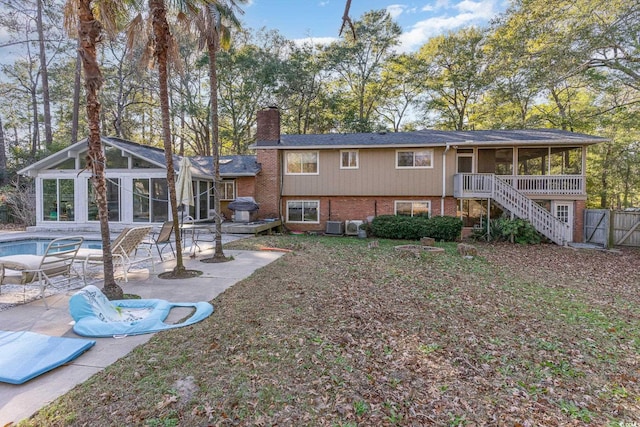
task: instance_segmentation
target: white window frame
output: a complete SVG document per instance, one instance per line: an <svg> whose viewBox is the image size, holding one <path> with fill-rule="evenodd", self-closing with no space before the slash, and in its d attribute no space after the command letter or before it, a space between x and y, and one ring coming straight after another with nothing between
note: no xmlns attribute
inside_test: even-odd
<svg viewBox="0 0 640 427"><path fill-rule="evenodd" d="M320 165L320 158L319 151L303 150L299 151L289 151L285 153L285 175L319 175ZM315 154L316 158L316 172L305 172L303 171L299 172L289 172L289 155L298 155L307 154L309 153Z"/></svg>
<svg viewBox="0 0 640 427"><path fill-rule="evenodd" d="M414 150L406 149L396 150L395 163L397 169L434 169L434 149L424 149ZM413 153L413 166L399 166L399 153ZM415 163L416 153L421 153L428 154L429 158L429 166L416 166Z"/></svg>
<svg viewBox="0 0 640 427"><path fill-rule="evenodd" d="M221 185L222 183L222 194L220 200L222 201L226 201L233 200L237 197L235 195L236 193L236 189L235 180L222 180ZM228 192L229 186L231 187L231 195L229 196Z"/></svg>
<svg viewBox="0 0 640 427"><path fill-rule="evenodd" d="M398 215L398 204L401 203L411 203L411 217L415 216L414 215L414 204L420 203L421 204L426 204L428 208L428 216L430 217L432 216L431 201L429 200L395 200L394 203L394 215Z"/></svg>
<svg viewBox="0 0 640 427"><path fill-rule="evenodd" d="M359 150L341 150L340 153L340 169L359 169ZM355 157L355 166L353 166L345 165L343 161L343 154L345 153L349 153L349 161L352 160L352 156Z"/></svg>
<svg viewBox="0 0 640 427"><path fill-rule="evenodd" d="M288 223L313 224L320 224L320 200L287 200L286 212L287 222ZM302 221L296 221L290 220L289 215L289 207L290 203L316 203L317 217L317 221L304 221L304 207L303 210L302 217Z"/></svg>

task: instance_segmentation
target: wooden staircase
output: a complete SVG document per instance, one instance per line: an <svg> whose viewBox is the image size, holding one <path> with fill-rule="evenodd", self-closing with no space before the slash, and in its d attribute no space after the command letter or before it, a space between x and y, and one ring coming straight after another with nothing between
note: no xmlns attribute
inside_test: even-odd
<svg viewBox="0 0 640 427"><path fill-rule="evenodd" d="M537 231L555 243L563 246L572 240L569 225L553 216L552 213L540 206L527 196L504 180L493 174L460 174L463 189L474 194L480 194L491 199L516 216L529 221Z"/></svg>

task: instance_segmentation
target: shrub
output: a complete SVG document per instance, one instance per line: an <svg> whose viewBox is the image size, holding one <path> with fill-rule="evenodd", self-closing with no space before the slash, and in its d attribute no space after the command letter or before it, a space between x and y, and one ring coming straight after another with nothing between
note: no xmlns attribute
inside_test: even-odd
<svg viewBox="0 0 640 427"><path fill-rule="evenodd" d="M374 218L371 223L370 230L373 235L380 238L398 239L405 240L419 240L423 237L431 237L437 240L453 241L458 238L462 229L462 223L461 219L453 217L438 217L416 216L412 217L406 216L386 215L382 215Z"/></svg>
<svg viewBox="0 0 640 427"><path fill-rule="evenodd" d="M520 219L497 218L489 222L490 230L489 234L485 223L483 229L474 230L472 238L479 239L485 239L489 240L486 236L490 236L490 240L498 241L504 241L513 242L521 244L537 244L541 242L542 238L530 222L526 220Z"/></svg>

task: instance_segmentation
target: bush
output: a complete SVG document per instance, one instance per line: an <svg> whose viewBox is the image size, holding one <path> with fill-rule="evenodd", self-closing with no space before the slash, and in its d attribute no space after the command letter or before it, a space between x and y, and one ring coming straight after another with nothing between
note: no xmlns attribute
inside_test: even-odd
<svg viewBox="0 0 640 427"><path fill-rule="evenodd" d="M462 223L461 219L453 217L441 217L413 216L382 215L374 218L371 223L370 230L373 235L380 238L398 239L405 240L419 240L423 237L431 237L437 240L452 241L456 240L460 235L462 228Z"/></svg>
<svg viewBox="0 0 640 427"><path fill-rule="evenodd" d="M513 242L521 244L537 244L541 242L542 237L528 220L518 219L498 218L489 222L490 230L490 240L497 241L504 241ZM485 226L481 229L474 231L472 238L479 239L487 239L488 233L485 222Z"/></svg>

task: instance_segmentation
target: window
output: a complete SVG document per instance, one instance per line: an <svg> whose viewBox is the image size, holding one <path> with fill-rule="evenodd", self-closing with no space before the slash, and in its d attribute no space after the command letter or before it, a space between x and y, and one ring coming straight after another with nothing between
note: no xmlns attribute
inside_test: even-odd
<svg viewBox="0 0 640 427"><path fill-rule="evenodd" d="M358 169L359 165L359 152L356 150L341 150L341 169Z"/></svg>
<svg viewBox="0 0 640 427"><path fill-rule="evenodd" d="M287 201L287 222L319 223L319 201L302 201L296 200L296 201Z"/></svg>
<svg viewBox="0 0 640 427"><path fill-rule="evenodd" d="M106 146L104 150L106 159L107 168L112 169L127 169L129 164L128 157L123 156L121 150L115 147L110 146Z"/></svg>
<svg viewBox="0 0 640 427"><path fill-rule="evenodd" d="M430 201L395 201L395 215L416 216L421 215L430 216Z"/></svg>
<svg viewBox="0 0 640 427"><path fill-rule="evenodd" d="M43 179L42 183L43 205L43 221L74 221L74 179Z"/></svg>
<svg viewBox="0 0 640 427"><path fill-rule="evenodd" d="M432 148L427 150L415 151L396 151L396 168L433 168L433 152Z"/></svg>
<svg viewBox="0 0 640 427"><path fill-rule="evenodd" d="M167 180L158 178L133 179L133 222L163 222L168 220L168 199Z"/></svg>
<svg viewBox="0 0 640 427"><path fill-rule="evenodd" d="M106 182L107 192L106 190L108 209L108 220L117 222L121 220L120 217L120 180L117 178L107 178ZM87 218L91 221L99 221L98 208L95 199L94 186L90 178L88 180L87 184L88 188L88 195Z"/></svg>
<svg viewBox="0 0 640 427"><path fill-rule="evenodd" d="M233 181L227 180L229 181L222 181L221 200L233 200L236 198L235 195L235 182Z"/></svg>
<svg viewBox="0 0 640 427"><path fill-rule="evenodd" d="M286 152L286 174L292 175L303 174L318 174L319 169L318 166L318 158L319 156L317 151L305 151L301 152Z"/></svg>

